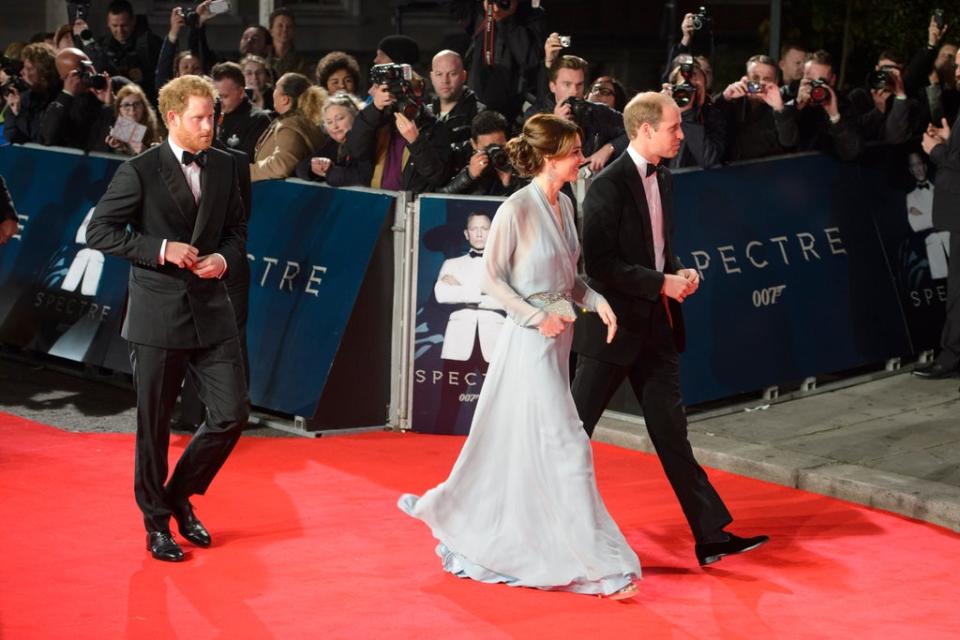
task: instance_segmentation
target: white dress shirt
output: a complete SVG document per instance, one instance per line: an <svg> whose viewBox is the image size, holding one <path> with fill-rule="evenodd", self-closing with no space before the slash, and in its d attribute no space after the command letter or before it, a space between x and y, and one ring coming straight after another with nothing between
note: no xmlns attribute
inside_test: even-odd
<svg viewBox="0 0 960 640"><path fill-rule="evenodd" d="M643 185L648 208L652 231L656 269L663 273L665 265L665 247L662 206L657 177L657 173L647 176L647 167L650 163L631 146L627 146L627 152L636 165Z"/></svg>

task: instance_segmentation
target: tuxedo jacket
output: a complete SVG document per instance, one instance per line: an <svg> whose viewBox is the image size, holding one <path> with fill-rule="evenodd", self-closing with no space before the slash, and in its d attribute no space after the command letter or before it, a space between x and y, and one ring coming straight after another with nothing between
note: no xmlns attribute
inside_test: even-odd
<svg viewBox="0 0 960 640"><path fill-rule="evenodd" d="M928 155L937 168L934 185L933 212L932 217L933 225L936 229L953 233L960 233L960 135L950 135L947 142L934 147ZM953 124L953 131L960 131L956 127L960 126L960 115Z"/></svg>
<svg viewBox="0 0 960 640"><path fill-rule="evenodd" d="M486 362L490 362L504 318L503 314L490 309L502 311L503 307L496 300L482 292L482 285L485 275L482 258L473 258L469 254L444 261L433 290L438 303L449 305L472 305L451 312L445 330L441 358L445 360L467 361L474 351L475 336L479 337L481 354ZM447 275L455 277L461 285L449 285L441 279Z"/></svg>
<svg viewBox="0 0 960 640"><path fill-rule="evenodd" d="M651 221L643 185L636 165L628 153L623 153L594 179L586 195L583 206L582 245L587 284L606 298L618 319L618 332L612 344L606 344L607 329L597 314L585 314L576 322L573 349L579 353L604 361L626 366L632 364L643 346L653 312L665 303L661 291L665 274L656 269ZM668 170L657 168L657 175L663 219L665 264L665 273L675 273L683 267L674 254L672 245L673 221L672 178ZM678 303L670 298L669 305L676 351L683 351L685 342L682 312Z"/></svg>
<svg viewBox="0 0 960 640"><path fill-rule="evenodd" d="M178 161L168 143L163 143L129 160L119 167L106 192L97 205L86 234L89 247L132 261L122 335L130 342L163 348L178 349L207 347L236 336L238 332L233 310L224 280L199 278L188 269L181 269L172 264L159 264L162 240L190 243L198 249L201 256L219 252L226 260L228 272L245 269L246 228L235 160L228 153L212 148L208 150L206 167L201 171L201 198L197 204Z"/></svg>

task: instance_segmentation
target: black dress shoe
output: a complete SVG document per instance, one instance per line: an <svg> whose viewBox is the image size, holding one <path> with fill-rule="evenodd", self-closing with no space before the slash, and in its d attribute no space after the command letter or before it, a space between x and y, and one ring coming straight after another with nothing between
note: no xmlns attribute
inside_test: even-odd
<svg viewBox="0 0 960 640"><path fill-rule="evenodd" d="M742 538L730 533L726 532L728 537L727 541L711 543L699 543L694 547L698 561L701 566L709 565L718 561L724 556L742 553L757 548L769 540L769 536L763 535L747 538Z"/></svg>
<svg viewBox="0 0 960 640"><path fill-rule="evenodd" d="M956 368L948 368L936 361L922 367L916 368L912 371L914 375L926 379L942 379L956 376L958 372Z"/></svg>
<svg viewBox="0 0 960 640"><path fill-rule="evenodd" d="M170 562L179 562L184 560L184 555L179 545L178 545L169 531L155 531L147 533L147 549L155 559Z"/></svg>
<svg viewBox="0 0 960 640"><path fill-rule="evenodd" d="M172 513L174 518L177 522L179 531L184 538L196 545L202 547L209 547L212 541L209 533L197 518L193 512L192 506L188 501L172 507Z"/></svg>

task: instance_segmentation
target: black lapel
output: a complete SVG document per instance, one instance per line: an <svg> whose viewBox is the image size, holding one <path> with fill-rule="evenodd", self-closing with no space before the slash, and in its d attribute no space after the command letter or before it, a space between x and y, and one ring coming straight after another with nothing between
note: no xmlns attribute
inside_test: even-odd
<svg viewBox="0 0 960 640"><path fill-rule="evenodd" d="M673 227L673 200L671 175L668 168L662 167L658 169L657 176L658 185L661 199L662 223L664 238L665 270L671 268L672 260L672 235L671 231Z"/></svg>
<svg viewBox="0 0 960 640"><path fill-rule="evenodd" d="M160 151L160 167L159 172L182 216L192 227L195 219L197 206L190 188L179 162L168 143L162 143Z"/></svg>
<svg viewBox="0 0 960 640"><path fill-rule="evenodd" d="M210 217L210 210L216 200L217 194L209 193L209 177L213 171L219 171L217 160L211 147L206 153L207 157L206 167L202 168L200 185L201 191L196 219L191 240L191 244L195 245Z"/></svg>
<svg viewBox="0 0 960 640"><path fill-rule="evenodd" d="M645 247L651 264L655 264L653 236L649 212L644 187L637 167L629 153L625 151L619 160L621 164L620 169L629 187L634 199L645 240Z"/></svg>

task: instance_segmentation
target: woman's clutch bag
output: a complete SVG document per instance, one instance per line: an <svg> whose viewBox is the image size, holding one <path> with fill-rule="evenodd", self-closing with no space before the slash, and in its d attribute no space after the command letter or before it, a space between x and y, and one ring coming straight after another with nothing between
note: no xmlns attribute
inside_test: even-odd
<svg viewBox="0 0 960 640"><path fill-rule="evenodd" d="M552 313L565 318L576 320L577 314L570 294L555 292L542 292L527 296L526 301L536 307L548 313Z"/></svg>

